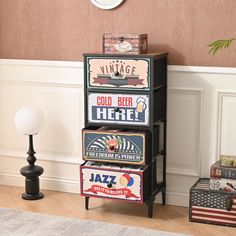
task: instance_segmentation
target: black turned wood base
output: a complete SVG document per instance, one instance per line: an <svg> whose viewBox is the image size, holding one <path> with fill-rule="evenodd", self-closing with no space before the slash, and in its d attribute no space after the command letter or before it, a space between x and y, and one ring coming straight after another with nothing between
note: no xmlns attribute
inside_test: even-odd
<svg viewBox="0 0 236 236"><path fill-rule="evenodd" d="M22 198L26 200L36 200L41 199L45 196L39 190L39 177L44 171L44 169L42 167L35 165L34 164L36 160L36 157L34 156L35 152L33 148L33 139L32 135L29 135L29 149L27 153L29 155L27 158L29 165L25 166L24 167L20 169L20 173L24 176L26 177L25 180L25 193L22 194Z"/></svg>
<svg viewBox="0 0 236 236"><path fill-rule="evenodd" d="M36 200L41 199L45 196L44 195L42 192L38 192L40 193L34 194L30 195L32 194L23 193L22 195L22 199L27 200Z"/></svg>
<svg viewBox="0 0 236 236"><path fill-rule="evenodd" d="M42 167L34 165L29 165L22 168L21 168L20 172L22 175L26 177L25 182L25 193L22 194L22 198L26 200L35 200L40 199L44 197L43 193L39 192L39 180L38 176L40 176L43 172L44 171Z"/></svg>

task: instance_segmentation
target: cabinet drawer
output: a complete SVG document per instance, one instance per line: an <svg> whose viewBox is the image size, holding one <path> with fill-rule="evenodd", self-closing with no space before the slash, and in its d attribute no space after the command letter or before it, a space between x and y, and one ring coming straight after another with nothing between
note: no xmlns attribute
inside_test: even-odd
<svg viewBox="0 0 236 236"><path fill-rule="evenodd" d="M145 165L148 161L148 155L146 146L148 141L148 133L139 131L140 132L133 131L113 130L102 127L100 128L92 129L86 128L82 130L83 144L83 159L92 161L113 162L127 164L141 165Z"/></svg>
<svg viewBox="0 0 236 236"><path fill-rule="evenodd" d="M150 184L148 178L148 167L134 168L128 167L120 167L116 165L110 165L92 162L88 162L80 167L81 169L81 194L84 196L92 196L99 197L132 201L143 203L146 197L149 193L149 186Z"/></svg>
<svg viewBox="0 0 236 236"><path fill-rule="evenodd" d="M131 58L119 57L114 56L111 58L105 56L103 57L86 57L86 65L87 87L90 88L116 89L139 90L150 90L150 58L146 58L134 57Z"/></svg>
<svg viewBox="0 0 236 236"><path fill-rule="evenodd" d="M93 123L101 123L116 124L136 126L149 126L150 122L149 118L150 102L150 96L142 94L137 95L131 94L122 94L100 93L88 93L88 122Z"/></svg>

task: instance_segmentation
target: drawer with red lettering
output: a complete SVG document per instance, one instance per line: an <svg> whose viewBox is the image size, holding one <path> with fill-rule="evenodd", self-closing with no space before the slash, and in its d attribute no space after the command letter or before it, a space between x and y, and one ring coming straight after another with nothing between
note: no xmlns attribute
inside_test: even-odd
<svg viewBox="0 0 236 236"><path fill-rule="evenodd" d="M84 160L104 162L109 162L126 164L141 165L145 165L150 162L150 158L149 151L147 147L148 140L150 140L150 133L147 131L139 131L123 129L114 129L103 127L87 127L82 130L83 150L83 158ZM156 139L158 141L159 136L158 126L154 128L153 136L154 134ZM158 155L158 149L159 145L157 141L154 150L154 155Z"/></svg>
<svg viewBox="0 0 236 236"><path fill-rule="evenodd" d="M87 118L89 124L114 124L118 125L141 126L150 126L151 117L154 123L164 117L164 102L163 89L155 92L154 96L152 97L148 94L125 94L107 93L103 93L89 92L88 95L87 108L88 114ZM155 109L150 109L151 103L151 99L153 99L153 105L155 106L158 100L158 107L155 107Z"/></svg>
<svg viewBox="0 0 236 236"><path fill-rule="evenodd" d="M145 54L132 56L128 55L120 55L98 54L94 55L90 54L84 54L85 60L85 71L86 87L89 89L100 88L98 89L127 90L133 90L150 91L151 86L156 87L165 85L166 83L162 74L165 63L166 58L166 54L159 54L154 54L156 55L149 54ZM152 76L154 72L157 76Z"/></svg>
<svg viewBox="0 0 236 236"><path fill-rule="evenodd" d="M80 170L81 194L84 196L89 196L106 198L133 201L140 203L143 203L150 194L149 171L149 166L141 166L137 167L133 166L124 166L104 164L96 162L90 162L90 161L80 166Z"/></svg>

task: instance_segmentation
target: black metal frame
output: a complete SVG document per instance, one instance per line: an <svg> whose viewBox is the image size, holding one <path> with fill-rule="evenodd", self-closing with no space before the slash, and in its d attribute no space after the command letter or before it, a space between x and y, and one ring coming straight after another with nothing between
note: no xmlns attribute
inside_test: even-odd
<svg viewBox="0 0 236 236"><path fill-rule="evenodd" d="M148 210L148 217L152 219L153 213L153 207L156 195L161 192L162 194L162 204L165 205L166 201L166 140L167 118L167 53L161 53L157 54L142 54L138 55L108 54L84 54L84 106L85 114L84 112L85 127L92 126L101 126L121 128L129 128L129 130L145 130L149 132L151 140L149 143L147 148L150 150L149 155L151 155L149 178L150 182L150 191L149 196L143 201L146 203ZM96 123L88 122L88 95L90 92L99 93L136 94L149 95L150 99L150 107L149 126L142 126L120 125L116 124L114 125L107 123ZM140 89L134 90L114 89L116 90L100 88L88 88L87 85L88 80L87 61L89 57L96 58L139 59L148 59L150 63L149 67L150 71L149 90L144 90ZM157 171L156 162L156 158L162 156L163 158L163 180L158 183L156 177ZM157 143L160 144L159 139L162 138L163 146L162 150L159 149L158 155L156 157L156 147ZM88 211L89 203L89 197L85 196L85 207ZM160 127L163 126L163 135L160 137ZM158 126L159 128L157 134L155 131ZM163 94L158 97L159 91Z"/></svg>

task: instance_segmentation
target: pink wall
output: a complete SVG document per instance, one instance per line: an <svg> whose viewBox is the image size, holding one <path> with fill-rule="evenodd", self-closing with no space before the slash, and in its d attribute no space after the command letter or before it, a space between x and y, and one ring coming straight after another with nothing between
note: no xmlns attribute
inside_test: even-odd
<svg viewBox="0 0 236 236"><path fill-rule="evenodd" d="M51 60L72 60L81 61L83 52L97 51L101 49L102 41L102 34L106 32L123 33L148 33L150 46L150 49L169 52L169 63L179 65L225 66L229 66L236 67L236 43L229 49L222 52L215 56L208 55L208 50L206 46L210 41L221 38L225 38L236 37L236 0L126 0L119 8L112 10L101 10L92 5L89 0L0 0L0 58L30 59Z"/></svg>

